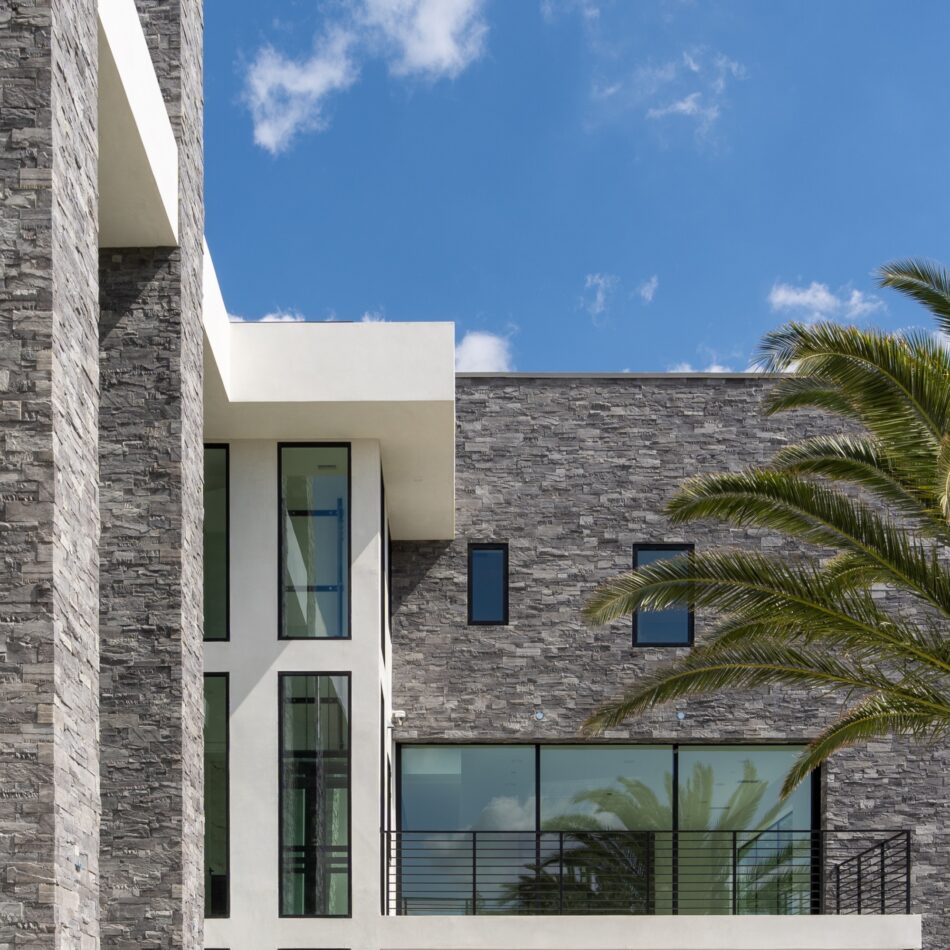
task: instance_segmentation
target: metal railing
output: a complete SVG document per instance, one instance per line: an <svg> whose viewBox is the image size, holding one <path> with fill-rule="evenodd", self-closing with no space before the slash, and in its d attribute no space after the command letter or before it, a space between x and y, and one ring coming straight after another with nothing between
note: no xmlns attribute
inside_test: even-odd
<svg viewBox="0 0 950 950"><path fill-rule="evenodd" d="M760 830L599 831L382 831L384 915L434 915L821 914L902 914L910 912L910 833L906 831L862 831L790 830L774 826Z"/></svg>

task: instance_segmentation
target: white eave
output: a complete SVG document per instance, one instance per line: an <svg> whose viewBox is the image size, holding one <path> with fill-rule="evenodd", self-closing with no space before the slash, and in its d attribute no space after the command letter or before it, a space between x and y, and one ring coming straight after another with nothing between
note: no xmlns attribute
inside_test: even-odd
<svg viewBox="0 0 950 950"><path fill-rule="evenodd" d="M134 0L99 0L99 247L147 247L176 246L178 242L178 155L176 142L136 9Z"/></svg>
<svg viewBox="0 0 950 950"><path fill-rule="evenodd" d="M450 323L275 323L229 322L211 260L206 250L204 278L205 367L205 437L210 440L259 439L302 441L371 439L379 440L392 533L395 540L434 540L454 537L455 386L454 381L454 326Z"/></svg>

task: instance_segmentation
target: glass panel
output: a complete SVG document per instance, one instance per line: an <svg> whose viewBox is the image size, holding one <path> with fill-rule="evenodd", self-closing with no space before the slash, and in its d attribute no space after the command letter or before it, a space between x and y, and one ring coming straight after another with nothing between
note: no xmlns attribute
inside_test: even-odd
<svg viewBox="0 0 950 950"><path fill-rule="evenodd" d="M738 913L811 913L812 821L810 784L805 782L785 801L780 800L781 783L801 749L789 746L723 746L715 747L682 747L679 754L679 913L732 913L734 895Z"/></svg>
<svg viewBox="0 0 950 950"><path fill-rule="evenodd" d="M281 450L282 605L282 638L336 638L349 636L349 493L348 450L347 446L283 446Z"/></svg>
<svg viewBox="0 0 950 950"><path fill-rule="evenodd" d="M673 751L671 746L596 745L541 746L541 826L544 831L572 832L555 841L550 835L545 838L547 849L541 868L563 906L562 913L668 913L671 906L671 836L649 834L672 830ZM563 868L557 851L563 848Z"/></svg>
<svg viewBox="0 0 950 950"><path fill-rule="evenodd" d="M205 877L205 917L220 917L228 915L228 860L229 856L228 837L228 680L225 675L213 674L204 677L204 800L205 822L204 857Z"/></svg>
<svg viewBox="0 0 950 950"><path fill-rule="evenodd" d="M680 644L689 645L689 610L685 607L676 607L659 611L641 610L637 612L636 631L636 644L641 645L669 645ZM689 550L685 547L678 549L638 549L636 553L636 567L642 567L655 562L681 556Z"/></svg>
<svg viewBox="0 0 950 950"><path fill-rule="evenodd" d="M349 844L350 800L349 773L349 681L347 675L281 675L281 833L282 914L286 916L345 916L349 914L350 849Z"/></svg>
<svg viewBox="0 0 950 950"><path fill-rule="evenodd" d="M478 623L505 623L505 597L507 585L506 567L506 550L499 548L471 548L469 552L470 564L470 621Z"/></svg>
<svg viewBox="0 0 950 950"><path fill-rule="evenodd" d="M204 574L204 640L225 640L228 636L228 446L206 446L204 454L204 527L203 532L204 552L203 556Z"/></svg>
<svg viewBox="0 0 950 950"><path fill-rule="evenodd" d="M411 746L402 748L402 785L401 792L402 826L399 898L403 913L424 914L512 913L519 879L536 860L535 809L535 753L534 746Z"/></svg>

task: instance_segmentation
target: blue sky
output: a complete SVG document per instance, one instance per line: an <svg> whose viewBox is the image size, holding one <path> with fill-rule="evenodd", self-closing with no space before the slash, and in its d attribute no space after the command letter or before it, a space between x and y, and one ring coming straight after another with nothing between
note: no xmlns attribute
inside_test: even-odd
<svg viewBox="0 0 950 950"><path fill-rule="evenodd" d="M240 319L455 320L459 369L616 372L746 367L763 332L787 319L824 317L896 329L927 321L922 311L874 285L873 268L894 257L923 256L949 263L950 67L950 4L937 0L898 4L871 0L382 0L211 0L206 5L206 230L229 311Z"/></svg>

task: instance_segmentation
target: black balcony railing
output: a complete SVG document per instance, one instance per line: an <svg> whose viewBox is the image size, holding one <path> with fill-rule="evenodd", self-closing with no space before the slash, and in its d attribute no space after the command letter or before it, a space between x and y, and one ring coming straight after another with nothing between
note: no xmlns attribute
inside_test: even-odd
<svg viewBox="0 0 950 950"><path fill-rule="evenodd" d="M439 831L383 832L384 914L405 915L783 914L905 914L910 908L910 834L906 831L873 832L781 829L774 827L753 831Z"/></svg>

